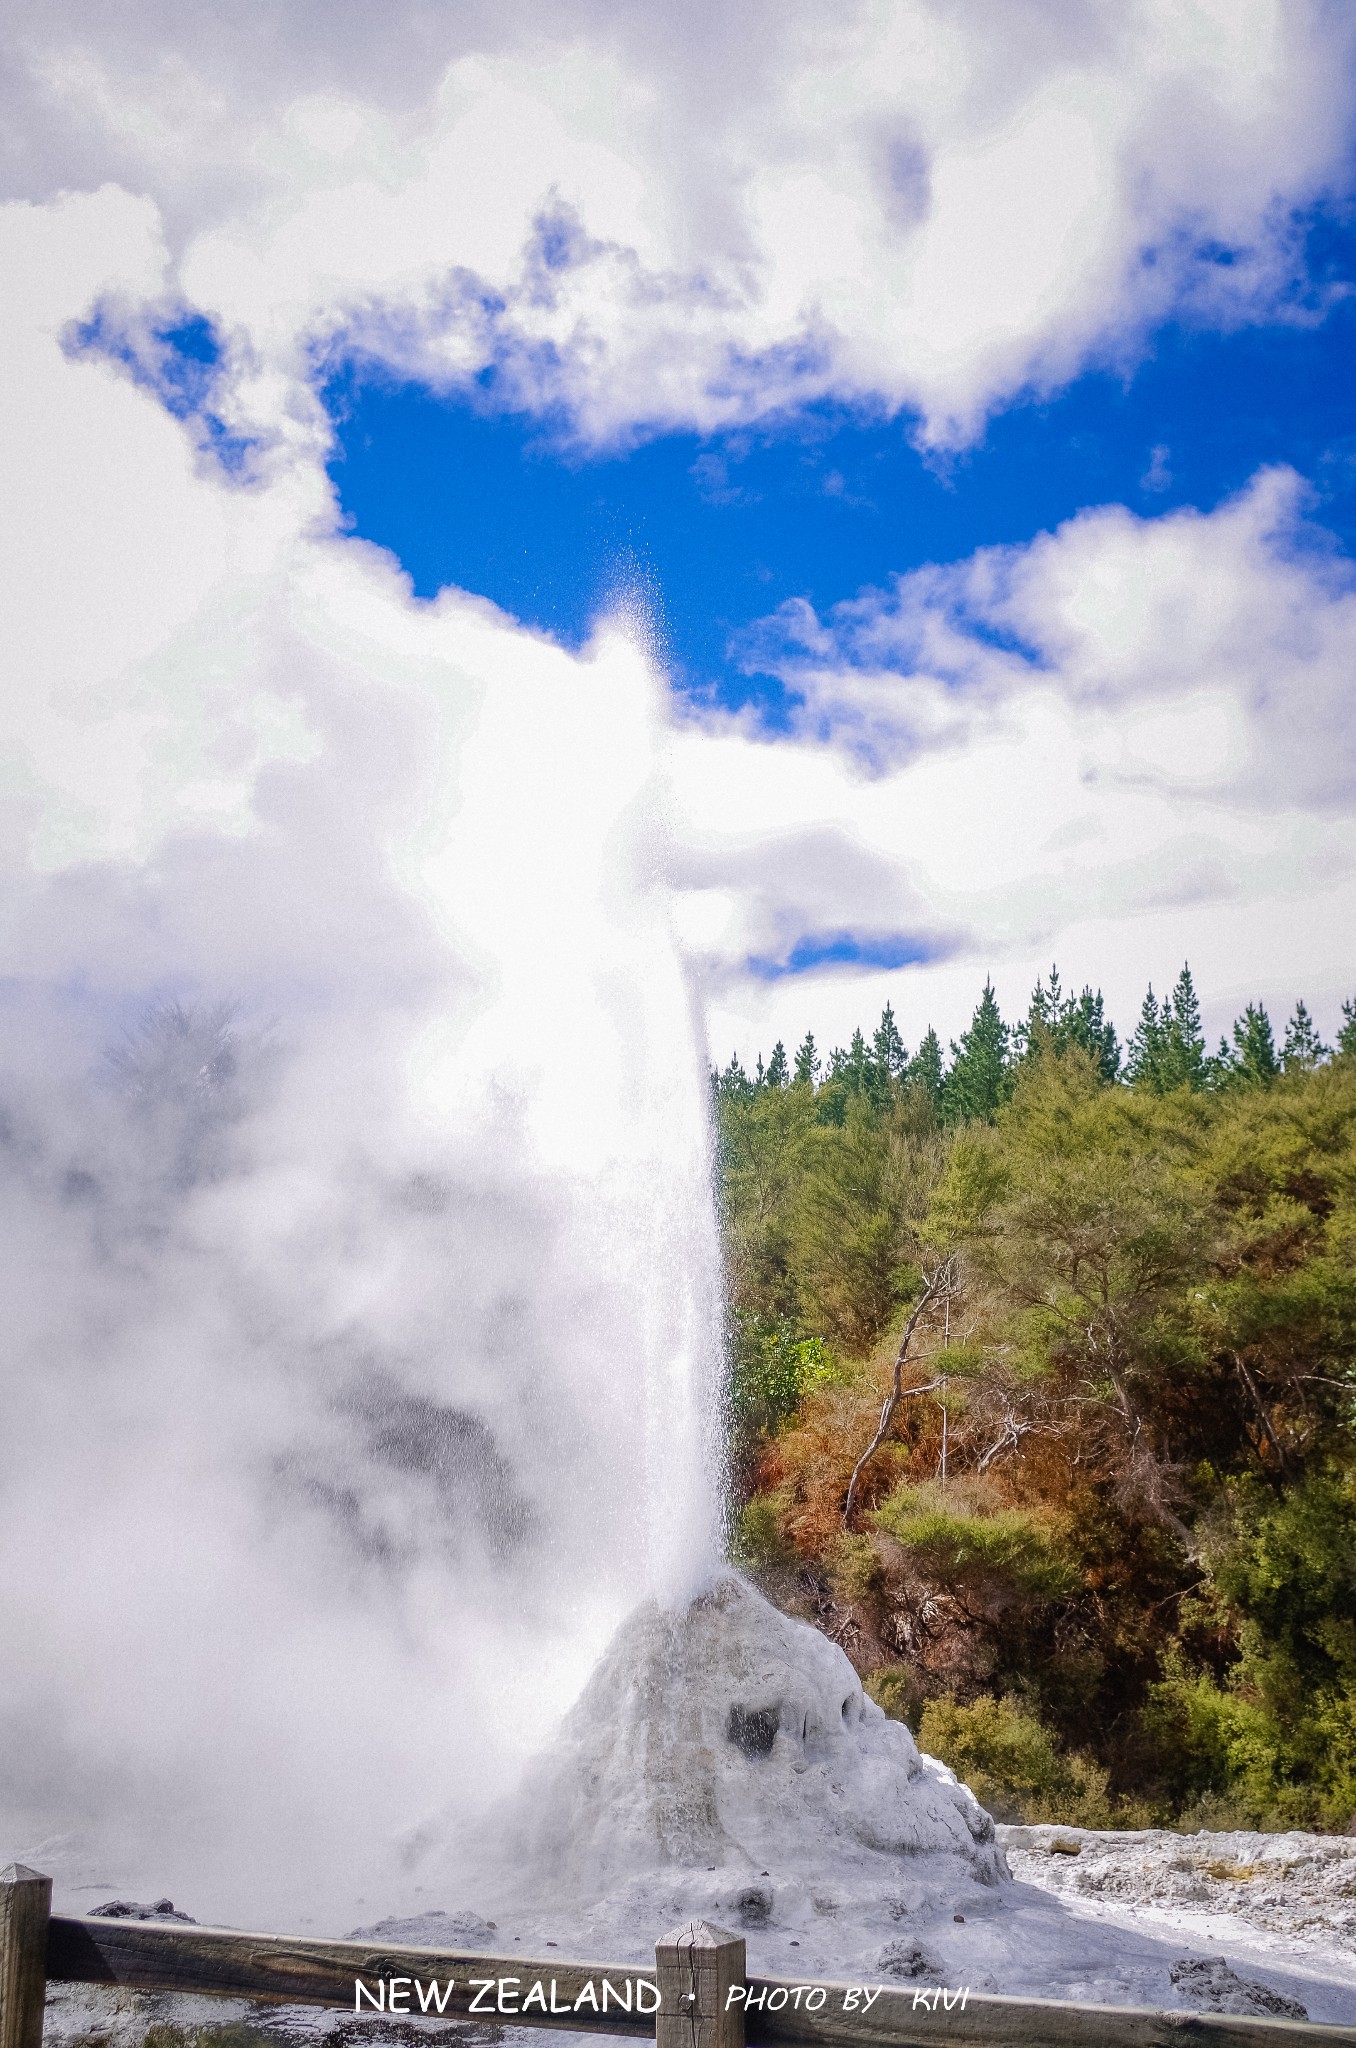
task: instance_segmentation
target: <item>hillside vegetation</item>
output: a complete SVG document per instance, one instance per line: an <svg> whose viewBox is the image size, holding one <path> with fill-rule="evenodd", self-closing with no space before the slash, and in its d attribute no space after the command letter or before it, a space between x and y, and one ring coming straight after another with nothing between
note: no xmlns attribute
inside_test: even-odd
<svg viewBox="0 0 1356 2048"><path fill-rule="evenodd" d="M968 1031L946 1059L932 1031L910 1057L890 1015L823 1064L813 1043L715 1076L730 1307L737 1555L781 1604L812 1615L849 1653L878 1700L963 1773L1001 1817L1077 1822L1356 1829L1356 1004L1329 1050L1300 1004L1278 1049L1265 1010L1251 1005L1214 1055L1207 1052L1187 970L1165 1004L1149 996L1125 1054L1092 992L1066 997L1054 972L1011 1031L987 986Z"/></svg>

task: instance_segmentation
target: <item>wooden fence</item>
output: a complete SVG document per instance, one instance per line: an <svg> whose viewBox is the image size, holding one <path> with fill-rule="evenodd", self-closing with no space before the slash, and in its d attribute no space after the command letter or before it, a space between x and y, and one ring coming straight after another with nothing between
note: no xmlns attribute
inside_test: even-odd
<svg viewBox="0 0 1356 2048"><path fill-rule="evenodd" d="M139 1921L50 1916L51 1880L18 1865L0 1870L0 2048L40 2048L47 1983L70 1983L327 2007L367 2015L432 2016L653 2039L657 2048L1187 2048L1356 2048L1356 2028L976 1995L955 1987L886 1987L746 1976L744 1939L695 1921L657 1942L654 1968L437 1950L360 1940L317 1940Z"/></svg>

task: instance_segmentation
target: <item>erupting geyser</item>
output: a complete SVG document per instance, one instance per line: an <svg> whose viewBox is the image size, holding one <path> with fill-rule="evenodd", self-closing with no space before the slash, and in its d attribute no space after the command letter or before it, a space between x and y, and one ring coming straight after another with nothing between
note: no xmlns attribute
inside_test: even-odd
<svg viewBox="0 0 1356 2048"><path fill-rule="evenodd" d="M580 1915L598 1939L651 1945L657 1931L694 1914L746 1929L816 1927L822 1940L839 1914L852 1923L916 1924L990 1889L1008 1874L989 1816L945 1767L919 1753L908 1730L867 1698L846 1656L818 1631L779 1612L748 1584L727 1573L689 1603L643 1605L618 1631L549 1750L533 1764L517 1797L492 1818L501 1874L486 1872L481 1885L503 1912Z"/></svg>
<svg viewBox="0 0 1356 2048"><path fill-rule="evenodd" d="M615 629L576 659L464 600L414 608L388 564L345 544L290 536L272 579L187 595L143 731L107 689L109 816L57 781L32 795L33 833L0 869L8 980L0 990L0 1273L6 1460L0 1484L0 1842L55 1877L59 1904L170 1893L201 1920L337 1928L415 1900L407 1846L433 1814L471 1820L550 1733L619 1622L648 1594L688 1596L713 1570L718 1516L710 1431L718 1407L719 1311L703 1046L670 918L663 831L663 702L643 653ZM185 477L182 517L236 518L254 539L268 512ZM251 755L221 737L246 714L268 730Z"/></svg>
<svg viewBox="0 0 1356 2048"><path fill-rule="evenodd" d="M54 1876L59 1907L168 1894L201 1920L328 1928L478 1896L454 1854L498 1801L538 1827L522 1853L543 1886L582 1901L681 1892L695 1873L719 1911L786 1916L813 1868L843 1860L869 1885L892 1856L971 1879L996 1867L971 1805L875 1714L837 1652L719 1573L720 1314L705 1045L672 914L665 775L667 700L634 626L607 625L577 658L458 593L418 605L389 558L339 536L320 467L281 459L246 491L204 466L161 406L60 345L109 272L97 205L48 224L60 247L19 239L11 295L35 392L29 463L87 523L46 529L45 599L16 620L3 752L10 796L0 862L0 1308L6 1457L0 1479L0 1843ZM156 231L133 210L116 214L127 276L159 276ZM512 1791L615 1634L614 1646L518 1803ZM90 447L117 446L118 491L90 495ZM564 1863L549 1836L568 1813L590 1816Z"/></svg>

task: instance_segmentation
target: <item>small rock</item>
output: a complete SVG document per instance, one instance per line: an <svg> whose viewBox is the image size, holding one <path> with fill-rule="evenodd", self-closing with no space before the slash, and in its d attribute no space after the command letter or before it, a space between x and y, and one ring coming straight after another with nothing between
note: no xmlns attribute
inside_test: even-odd
<svg viewBox="0 0 1356 2048"><path fill-rule="evenodd" d="M944 1968L938 1959L921 1945L900 1940L885 1943L875 1958L874 1968L882 1974L903 1981L927 1979L940 1984L944 1979Z"/></svg>
<svg viewBox="0 0 1356 2048"><path fill-rule="evenodd" d="M1297 2001L1254 1979L1240 1977L1223 1958L1181 1958L1170 1966L1170 1980L1184 2002L1197 2010L1241 2016L1264 2016L1303 2020L1308 2018L1307 2009Z"/></svg>
<svg viewBox="0 0 1356 2048"><path fill-rule="evenodd" d="M348 1939L366 1939L377 1938L414 1946L475 1951L487 1946L486 1937L494 1931L494 1924L471 1912L448 1913L438 1910L407 1918L393 1917L351 1931Z"/></svg>
<svg viewBox="0 0 1356 2048"><path fill-rule="evenodd" d="M169 1898L163 1898L152 1903L146 1903L122 1900L114 1900L91 1909L89 1916L138 1921L170 1920L189 1925L198 1924L192 1917L176 1909Z"/></svg>
<svg viewBox="0 0 1356 2048"><path fill-rule="evenodd" d="M750 1886L737 1893L734 1902L735 1913L741 1925L747 1928L761 1928L767 1925L772 1914L773 1896L770 1888L761 1886Z"/></svg>

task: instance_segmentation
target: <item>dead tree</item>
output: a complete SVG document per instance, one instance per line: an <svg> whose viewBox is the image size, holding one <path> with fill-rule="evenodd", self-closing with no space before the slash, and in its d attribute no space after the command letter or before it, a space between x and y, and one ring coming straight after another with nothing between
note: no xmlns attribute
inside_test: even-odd
<svg viewBox="0 0 1356 2048"><path fill-rule="evenodd" d="M946 1384L946 1375L920 1386L904 1387L902 1380L905 1367L910 1363L913 1340L927 1311L940 1300L948 1303L954 1290L955 1260L948 1258L924 1276L924 1289L911 1310L894 1362L891 1387L882 1407L876 1432L854 1467L848 1487L843 1510L843 1527L850 1529L861 1477L865 1468L887 1437L901 1400L910 1396L932 1393Z"/></svg>

